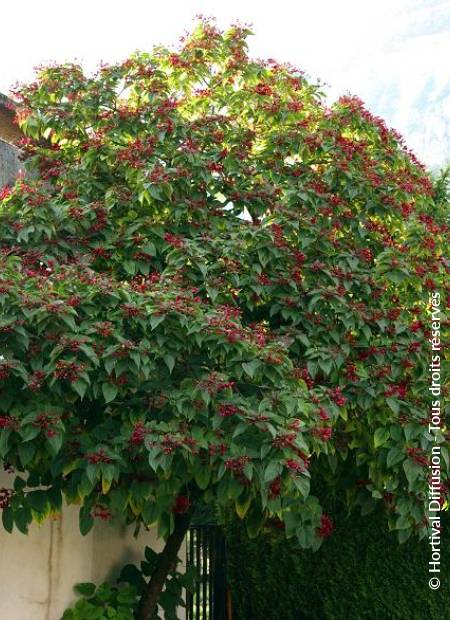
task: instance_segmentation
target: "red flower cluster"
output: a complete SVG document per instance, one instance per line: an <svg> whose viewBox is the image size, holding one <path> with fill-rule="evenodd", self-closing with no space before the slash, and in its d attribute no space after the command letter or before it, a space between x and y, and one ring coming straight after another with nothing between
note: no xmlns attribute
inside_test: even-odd
<svg viewBox="0 0 450 620"><path fill-rule="evenodd" d="M342 393L340 388L336 386L336 388L328 390L328 394L331 399L336 405L340 406L344 406L346 402L346 399Z"/></svg>
<svg viewBox="0 0 450 620"><path fill-rule="evenodd" d="M11 193L11 189L7 186L2 186L4 187L0 188L0 200L3 200L9 197Z"/></svg>
<svg viewBox="0 0 450 620"><path fill-rule="evenodd" d="M13 495L13 490L2 487L1 489L0 487L0 509L3 510L9 506L11 499Z"/></svg>
<svg viewBox="0 0 450 620"><path fill-rule="evenodd" d="M41 412L33 422L33 426L38 427L42 432L43 430L48 438L54 437L58 432L54 427L55 423L61 419L59 417L51 416Z"/></svg>
<svg viewBox="0 0 450 620"><path fill-rule="evenodd" d="M417 464L422 466L427 467L429 462L427 457L420 448L408 448L407 451L408 456Z"/></svg>
<svg viewBox="0 0 450 620"><path fill-rule="evenodd" d="M138 422L133 428L131 436L130 441L132 445L137 446L143 444L146 435L148 431L147 430L142 422Z"/></svg>
<svg viewBox="0 0 450 620"><path fill-rule="evenodd" d="M198 388L206 390L209 394L213 394L224 390L229 388L233 389L235 382L233 381L226 381L220 380L216 372L212 372L206 379L198 382Z"/></svg>
<svg viewBox="0 0 450 620"><path fill-rule="evenodd" d="M261 82L255 86L253 90L256 93L263 96L271 96L273 93L272 89L268 84Z"/></svg>
<svg viewBox="0 0 450 620"><path fill-rule="evenodd" d="M321 518L321 524L317 531L317 535L321 538L325 538L329 537L332 533L335 527L334 523L330 516L324 513Z"/></svg>
<svg viewBox="0 0 450 620"><path fill-rule="evenodd" d="M395 383L388 386L384 393L385 397L390 397L394 396L402 399L406 398L408 387L404 381L399 383Z"/></svg>
<svg viewBox="0 0 450 620"><path fill-rule="evenodd" d="M96 504L92 513L92 517L95 518L99 518L104 521L105 521L109 520L111 516L111 512L108 508L101 504Z"/></svg>
<svg viewBox="0 0 450 620"><path fill-rule="evenodd" d="M174 235L170 233L166 233L164 236L164 240L170 245L176 248L180 249L184 247L184 241L175 235Z"/></svg>
<svg viewBox="0 0 450 620"><path fill-rule="evenodd" d="M269 499L273 499L280 496L281 492L281 477L279 476L276 478L270 483L269 488Z"/></svg>
<svg viewBox="0 0 450 620"><path fill-rule="evenodd" d="M181 495L176 498L176 499L172 509L173 513L178 514L184 514L188 511L191 506L191 502L189 498L185 495Z"/></svg>
<svg viewBox="0 0 450 620"><path fill-rule="evenodd" d="M97 452L91 453L87 453L85 457L87 461L91 464L106 463L111 463L112 459L105 454L103 448L100 448Z"/></svg>
<svg viewBox="0 0 450 620"><path fill-rule="evenodd" d="M72 383L78 379L80 372L84 371L86 365L82 364L78 364L73 362L61 360L56 363L56 369L53 374L56 379L61 380L67 380Z"/></svg>
<svg viewBox="0 0 450 620"><path fill-rule="evenodd" d="M223 404L218 406L218 412L219 416L224 417L228 417L234 415L238 413L241 413L241 411L237 406L230 404Z"/></svg>
<svg viewBox="0 0 450 620"><path fill-rule="evenodd" d="M327 442L329 441L332 435L332 427L325 427L321 428L315 428L311 431L313 435L321 439L322 441Z"/></svg>
<svg viewBox="0 0 450 620"><path fill-rule="evenodd" d="M242 456L238 457L230 458L225 460L225 468L234 472L242 472L246 464L250 461L250 457L246 456Z"/></svg>
<svg viewBox="0 0 450 620"><path fill-rule="evenodd" d="M295 368L293 371L293 376L298 379L302 379L305 382L308 389L309 390L313 389L315 384L313 379L306 368Z"/></svg>
<svg viewBox="0 0 450 620"><path fill-rule="evenodd" d="M209 455L213 457L218 456L223 456L226 452L227 448L225 444L221 443L223 444L209 444L208 449Z"/></svg>
<svg viewBox="0 0 450 620"><path fill-rule="evenodd" d="M3 429L16 429L18 425L18 423L17 418L7 415L3 415L5 416L0 416L0 430Z"/></svg>
<svg viewBox="0 0 450 620"><path fill-rule="evenodd" d="M285 463L286 467L292 472L297 474L302 472L305 471L304 463L303 462L292 459L288 459Z"/></svg>

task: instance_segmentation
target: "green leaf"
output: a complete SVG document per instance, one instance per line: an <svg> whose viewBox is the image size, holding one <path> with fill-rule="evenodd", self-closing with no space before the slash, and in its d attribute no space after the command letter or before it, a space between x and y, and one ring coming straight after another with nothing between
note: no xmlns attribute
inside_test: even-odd
<svg viewBox="0 0 450 620"><path fill-rule="evenodd" d="M252 498L250 495L241 501L237 500L235 502L235 506L236 512L240 519L244 519L250 507Z"/></svg>
<svg viewBox="0 0 450 620"><path fill-rule="evenodd" d="M390 437L389 429L385 427L380 427L375 431L374 438L374 444L375 448L377 448L384 444Z"/></svg>
<svg viewBox="0 0 450 620"><path fill-rule="evenodd" d="M386 401L391 410L396 414L399 413L400 407L400 405L397 400L391 399L392 398L387 398Z"/></svg>
<svg viewBox="0 0 450 620"><path fill-rule="evenodd" d="M197 485L200 489L205 490L208 486L210 481L211 475L211 469L207 466L203 466L201 465L196 469L194 478Z"/></svg>
<svg viewBox="0 0 450 620"><path fill-rule="evenodd" d="M96 585L93 583L87 582L83 582L85 583L79 583L75 585L73 589L75 593L87 598L92 597L94 594L96 590Z"/></svg>
<svg viewBox="0 0 450 620"><path fill-rule="evenodd" d="M5 457L8 451L8 441L11 434L12 430L8 428L6 429L0 430L0 457Z"/></svg>
<svg viewBox="0 0 450 620"><path fill-rule="evenodd" d="M22 466L25 467L30 463L34 456L36 452L36 446L32 443L22 443L18 448L19 455Z"/></svg>
<svg viewBox="0 0 450 620"><path fill-rule="evenodd" d="M52 452L55 457L58 454L61 449L63 441L63 434L59 432L52 436L47 438L47 441L50 446Z"/></svg>
<svg viewBox="0 0 450 620"><path fill-rule="evenodd" d="M413 484L420 474L421 472L421 467L408 458L403 464L404 470L409 483Z"/></svg>
<svg viewBox="0 0 450 620"><path fill-rule="evenodd" d="M333 364L332 360L328 359L326 360L319 360L318 365L319 363L319 366L327 377L330 373L332 369Z"/></svg>
<svg viewBox="0 0 450 620"><path fill-rule="evenodd" d="M403 452L398 448L396 447L392 447L389 451L387 455L387 466L391 468L394 464L395 465L403 460L405 456Z"/></svg>
<svg viewBox="0 0 450 620"><path fill-rule="evenodd" d="M282 468L282 467L281 463L277 460L272 460L266 468L264 474L264 482L269 482L273 480L280 474L281 474Z"/></svg>
<svg viewBox="0 0 450 620"><path fill-rule="evenodd" d="M14 513L14 520L17 527L21 533L26 534L28 533L28 526L31 521L31 512L26 509L21 507L16 511Z"/></svg>
<svg viewBox="0 0 450 620"><path fill-rule="evenodd" d="M27 500L31 508L36 511L40 513L44 513L46 511L48 503L47 495L46 491L41 490L38 490L27 493Z"/></svg>
<svg viewBox="0 0 450 620"><path fill-rule="evenodd" d="M155 246L152 242L148 241L147 241L143 247L142 246L141 251L151 255L152 256L156 256L156 250Z"/></svg>
<svg viewBox="0 0 450 620"><path fill-rule="evenodd" d="M83 507L79 513L79 526L80 532L83 536L87 535L92 528L94 524L94 520L90 513L89 507Z"/></svg>
<svg viewBox="0 0 450 620"><path fill-rule="evenodd" d="M81 380L78 380L71 383L71 387L75 390L80 397L82 400L87 390L88 386L85 382Z"/></svg>
<svg viewBox="0 0 450 620"><path fill-rule="evenodd" d="M152 330L153 330L166 318L165 315L152 315L150 318L150 325Z"/></svg>
<svg viewBox="0 0 450 620"><path fill-rule="evenodd" d="M166 354L163 358L169 370L170 374L171 374L175 365L175 360L174 356L170 354Z"/></svg>
<svg viewBox="0 0 450 620"><path fill-rule="evenodd" d="M110 383L103 383L102 386L102 392L106 403L113 401L116 397L118 393L118 387Z"/></svg>
<svg viewBox="0 0 450 620"><path fill-rule="evenodd" d="M126 272L130 275L135 275L136 271L136 263L133 261L129 260L125 260L122 264Z"/></svg>
<svg viewBox="0 0 450 620"><path fill-rule="evenodd" d="M2 510L2 521L4 529L9 533L11 533L13 529L14 525L14 516L12 508L8 506Z"/></svg>
<svg viewBox="0 0 450 620"><path fill-rule="evenodd" d="M253 378L257 369L260 365L260 360L256 359L250 362L245 362L241 365L245 373L251 378Z"/></svg>
<svg viewBox="0 0 450 620"><path fill-rule="evenodd" d="M294 485L300 492L304 498L308 497L310 490L310 479L304 476L295 476L293 479L293 483Z"/></svg>
<svg viewBox="0 0 450 620"><path fill-rule="evenodd" d="M39 434L40 430L39 426L35 425L28 425L24 428L22 428L21 433L22 441L25 442L29 441L33 439Z"/></svg>
<svg viewBox="0 0 450 620"><path fill-rule="evenodd" d="M144 523L148 526L155 524L159 517L161 511L159 504L155 501L148 501L144 506L142 512L142 516Z"/></svg>

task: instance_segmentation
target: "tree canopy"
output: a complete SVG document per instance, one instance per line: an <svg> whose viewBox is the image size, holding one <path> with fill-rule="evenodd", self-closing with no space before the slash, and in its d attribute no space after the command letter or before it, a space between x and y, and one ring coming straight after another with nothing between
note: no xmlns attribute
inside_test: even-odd
<svg viewBox="0 0 450 620"><path fill-rule="evenodd" d="M62 499L80 506L80 531L87 533L96 518L157 526L162 536L172 533L177 515L187 514L197 500L233 506L254 534L268 521L279 522L304 547L316 548L333 527L313 490L317 478L336 488L345 500L367 511L384 502L390 524L404 540L413 530L425 536L429 452L435 438L429 432L430 295L440 300L442 309L449 290L443 251L448 239L445 205L436 200L430 175L405 147L400 137L351 95L327 106L322 91L297 69L277 62L248 59L246 27L234 26L224 32L205 20L174 50L157 48L86 76L78 65L41 67L36 81L16 91L28 176L2 192L0 204L0 344L0 457L17 473L13 490L3 491L3 527L25 531L32 520L40 521L61 509ZM444 426L436 436L444 454L443 495L448 497L448 453Z"/></svg>

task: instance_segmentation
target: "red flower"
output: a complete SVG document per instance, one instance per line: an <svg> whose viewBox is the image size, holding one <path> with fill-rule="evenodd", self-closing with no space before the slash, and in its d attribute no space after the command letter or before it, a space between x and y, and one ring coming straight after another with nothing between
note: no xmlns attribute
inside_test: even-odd
<svg viewBox="0 0 450 620"><path fill-rule="evenodd" d="M179 249L184 247L184 241L178 237L170 233L166 233L164 237L164 240L170 245Z"/></svg>
<svg viewBox="0 0 450 620"><path fill-rule="evenodd" d="M321 439L322 441L327 442L329 441L332 435L332 428L330 427L326 427L322 428L318 428L312 429L312 434L317 437Z"/></svg>
<svg viewBox="0 0 450 620"><path fill-rule="evenodd" d="M187 496L181 495L176 498L176 499L174 504L172 510L175 514L185 514L189 509L191 505L191 502Z"/></svg>
<svg viewBox="0 0 450 620"><path fill-rule="evenodd" d="M285 463L286 467L292 472L297 473L299 473L305 470L304 464L302 462L292 459L287 459Z"/></svg>
<svg viewBox="0 0 450 620"><path fill-rule="evenodd" d="M321 538L326 538L330 536L333 531L335 527L334 523L330 516L324 513L321 518L321 526L317 530L317 535Z"/></svg>
<svg viewBox="0 0 450 620"><path fill-rule="evenodd" d="M225 460L225 468L235 472L241 472L250 459L248 456L243 456L239 457L230 458Z"/></svg>
<svg viewBox="0 0 450 620"><path fill-rule="evenodd" d="M109 520L110 516L111 518L111 513L108 508L103 505L99 504L97 504L94 508L93 512L92 513L92 517L97 518L99 518L104 521Z"/></svg>
<svg viewBox="0 0 450 620"><path fill-rule="evenodd" d="M408 456L417 464L425 467L428 466L428 459L420 448L408 448L407 451Z"/></svg>
<svg viewBox="0 0 450 620"><path fill-rule="evenodd" d="M0 416L0 429L17 428L17 419L13 417L8 415L3 415L5 416Z"/></svg>
<svg viewBox="0 0 450 620"><path fill-rule="evenodd" d="M273 92L270 86L269 85L262 82L261 82L255 86L253 90L254 90L254 92L260 95L267 96L269 96L273 94Z"/></svg>
<svg viewBox="0 0 450 620"><path fill-rule="evenodd" d="M0 488L0 509L3 510L8 507L10 502L13 495L13 490L11 489L4 488Z"/></svg>
<svg viewBox="0 0 450 620"><path fill-rule="evenodd" d="M330 398L334 401L336 405L341 406L345 405L346 401L346 399L342 393L340 388L336 386L336 388L328 390L328 394Z"/></svg>
<svg viewBox="0 0 450 620"><path fill-rule="evenodd" d="M241 412L241 411L237 406L230 404L223 404L218 406L218 412L219 416L224 417L228 417L236 414Z"/></svg>
<svg viewBox="0 0 450 620"><path fill-rule="evenodd" d="M91 464L105 463L109 463L113 460L105 454L103 449L101 447L97 452L91 453L87 453L86 456L86 460Z"/></svg>
<svg viewBox="0 0 450 620"><path fill-rule="evenodd" d="M67 380L72 383L76 381L80 373L84 370L85 366L83 364L79 364L72 362L60 360L56 364L56 369L53 374L56 379Z"/></svg>
<svg viewBox="0 0 450 620"><path fill-rule="evenodd" d="M142 422L138 422L133 428L132 435L131 434L130 442L135 446L142 444L144 442L147 431L147 430Z"/></svg>
<svg viewBox="0 0 450 620"><path fill-rule="evenodd" d="M5 186L1 188L0 189L0 200L3 200L9 197L11 193L11 191L9 187Z"/></svg>
<svg viewBox="0 0 450 620"><path fill-rule="evenodd" d="M277 478L270 483L269 488L269 499L273 499L280 496L281 490L281 479L279 475Z"/></svg>

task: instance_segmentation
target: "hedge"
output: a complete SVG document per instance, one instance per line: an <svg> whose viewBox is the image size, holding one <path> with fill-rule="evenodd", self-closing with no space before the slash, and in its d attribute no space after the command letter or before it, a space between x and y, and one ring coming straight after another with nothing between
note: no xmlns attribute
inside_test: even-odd
<svg viewBox="0 0 450 620"><path fill-rule="evenodd" d="M302 550L276 536L264 535L249 541L242 523L234 521L226 526L228 578L233 600L233 620L450 620L450 543L444 526L441 544L441 588L433 592L429 587L428 563L430 559L430 549L427 541L421 542L411 539L399 546L394 534L387 531L385 517L377 514L363 517L340 518L333 533L316 553Z"/></svg>

